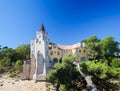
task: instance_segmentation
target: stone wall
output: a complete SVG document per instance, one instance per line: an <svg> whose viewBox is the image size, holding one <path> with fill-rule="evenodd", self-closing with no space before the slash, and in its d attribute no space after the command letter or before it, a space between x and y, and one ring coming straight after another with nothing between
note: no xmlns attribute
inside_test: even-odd
<svg viewBox="0 0 120 91"><path fill-rule="evenodd" d="M24 60L23 71L22 80L29 80L30 78L30 74L31 66L31 62L29 58L28 60Z"/></svg>
<svg viewBox="0 0 120 91"><path fill-rule="evenodd" d="M36 65L36 61L34 55L32 55L31 64L30 77L30 79L33 79L33 75L35 74Z"/></svg>

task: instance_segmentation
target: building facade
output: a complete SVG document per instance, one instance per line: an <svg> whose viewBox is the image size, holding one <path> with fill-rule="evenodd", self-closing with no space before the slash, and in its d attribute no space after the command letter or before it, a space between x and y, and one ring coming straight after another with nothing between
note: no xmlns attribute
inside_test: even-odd
<svg viewBox="0 0 120 91"><path fill-rule="evenodd" d="M76 55L76 60L86 61L87 59L87 55L85 47L85 43L77 43L73 45L55 45L49 44L48 54L50 58L50 59L53 64L61 60L63 56L68 55Z"/></svg>
<svg viewBox="0 0 120 91"><path fill-rule="evenodd" d="M45 29L43 25L39 28L41 29L36 33L36 38L32 40L31 41L30 45L31 50L30 57L31 57L30 64L30 72L26 72L31 74L29 74L29 79L32 79L37 81L40 80L44 80L46 79L46 75L49 71L52 66L55 66L53 65L57 62L60 62L63 56L66 55L70 55L75 54L76 56L76 60L86 61L87 59L87 55L85 47L85 44L83 43L79 43L72 45L57 45L50 43L49 44L48 34ZM24 73L26 73L25 70L25 66L24 69ZM23 63L27 63L29 62L25 62Z"/></svg>

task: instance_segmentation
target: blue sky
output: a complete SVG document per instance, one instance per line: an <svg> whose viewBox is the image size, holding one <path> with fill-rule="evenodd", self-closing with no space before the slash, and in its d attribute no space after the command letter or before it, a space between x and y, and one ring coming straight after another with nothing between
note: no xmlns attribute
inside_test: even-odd
<svg viewBox="0 0 120 91"><path fill-rule="evenodd" d="M35 38L36 34L36 31L40 30L39 29L41 24L44 24L46 30L49 34L49 40L57 44L65 44L67 45L76 43L88 38L91 36L95 35L99 37L100 38L104 38L108 36L114 36L116 41L120 42L120 1L118 0L0 0L0 43L2 46L6 46L14 48L21 44L25 44L30 43L31 39Z"/></svg>

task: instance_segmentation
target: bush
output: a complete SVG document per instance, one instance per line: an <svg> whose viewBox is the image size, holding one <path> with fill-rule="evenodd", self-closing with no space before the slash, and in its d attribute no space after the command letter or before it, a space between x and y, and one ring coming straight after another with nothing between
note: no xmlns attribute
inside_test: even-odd
<svg viewBox="0 0 120 91"><path fill-rule="evenodd" d="M14 66L15 69L21 67L22 67L22 61L21 60L17 60Z"/></svg>
<svg viewBox="0 0 120 91"><path fill-rule="evenodd" d="M54 84L58 84L56 86L57 89L59 86L60 83L60 89L63 91L73 91L74 88L75 90L79 91L84 88L86 84L84 84L84 82L82 78L76 68L77 67L73 65L73 60L76 58L73 56L65 56L64 58L63 56L62 63L57 63L54 65L54 69L51 69L47 75L47 80L52 83ZM81 85L78 87L79 82Z"/></svg>
<svg viewBox="0 0 120 91"><path fill-rule="evenodd" d="M12 78L16 77L17 76L19 75L16 73L11 73L10 76Z"/></svg>
<svg viewBox="0 0 120 91"><path fill-rule="evenodd" d="M6 57L0 60L0 66L5 67L7 67L11 65L11 59L10 59Z"/></svg>
<svg viewBox="0 0 120 91"><path fill-rule="evenodd" d="M4 72L4 70L1 66L0 69L0 74Z"/></svg>
<svg viewBox="0 0 120 91"><path fill-rule="evenodd" d="M88 67L87 70L88 68L88 72L92 73L93 75L101 79L105 79L109 77L108 76L107 74L109 73L110 68L106 63L96 62L98 63L92 62L88 62L90 61L86 62L86 63Z"/></svg>

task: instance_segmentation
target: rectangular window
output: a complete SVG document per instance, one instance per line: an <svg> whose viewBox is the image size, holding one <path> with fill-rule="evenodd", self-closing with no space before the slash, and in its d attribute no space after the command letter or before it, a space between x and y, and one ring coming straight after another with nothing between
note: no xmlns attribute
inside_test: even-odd
<svg viewBox="0 0 120 91"><path fill-rule="evenodd" d="M84 54L86 51L87 50L83 50Z"/></svg>
<svg viewBox="0 0 120 91"><path fill-rule="evenodd" d="M41 44L41 41L39 41L39 44Z"/></svg>
<svg viewBox="0 0 120 91"><path fill-rule="evenodd" d="M38 43L38 39L36 39L36 43Z"/></svg>
<svg viewBox="0 0 120 91"><path fill-rule="evenodd" d="M81 50L79 50L79 53L81 53Z"/></svg>
<svg viewBox="0 0 120 91"><path fill-rule="evenodd" d="M51 50L50 55L53 55L53 52Z"/></svg>
<svg viewBox="0 0 120 91"><path fill-rule="evenodd" d="M57 55L60 55L60 52L58 50Z"/></svg>
<svg viewBox="0 0 120 91"><path fill-rule="evenodd" d="M76 54L78 54L78 50L76 48Z"/></svg>

